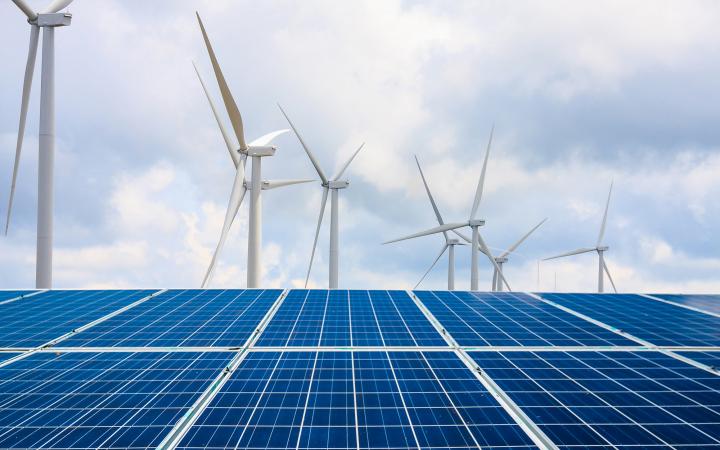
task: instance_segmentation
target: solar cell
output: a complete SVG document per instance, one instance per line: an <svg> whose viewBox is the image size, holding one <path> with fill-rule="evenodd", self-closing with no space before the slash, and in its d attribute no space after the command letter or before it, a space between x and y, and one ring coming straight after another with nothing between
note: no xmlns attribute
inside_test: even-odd
<svg viewBox="0 0 720 450"><path fill-rule="evenodd" d="M612 447L679 448L688 445L716 448L720 445L720 377L656 351L628 352L553 351L539 352L509 352L475 351L470 353L477 363L560 448Z"/></svg>
<svg viewBox="0 0 720 450"><path fill-rule="evenodd" d="M57 346L82 347L142 347L188 347L215 346L226 347L243 346L282 292L282 290L170 290L128 310L79 333L62 342Z"/></svg>
<svg viewBox="0 0 720 450"><path fill-rule="evenodd" d="M71 448L75 449L108 448L155 448L163 438L232 357L232 353L155 353L149 352L135 353L108 352L104 353L36 353L0 369L0 448Z"/></svg>
<svg viewBox="0 0 720 450"><path fill-rule="evenodd" d="M522 293L438 291L419 291L414 292L432 314L461 346L597 346L620 345L634 346L638 344L619 335Z"/></svg>
<svg viewBox="0 0 720 450"><path fill-rule="evenodd" d="M701 295L697 294L691 295L687 295L683 294L679 295L669 294L653 294L652 296L687 306L695 307L695 308L717 314L720 314L720 295Z"/></svg>
<svg viewBox="0 0 720 450"><path fill-rule="evenodd" d="M26 290L0 290L0 302L16 299L32 293L37 292L38 291Z"/></svg>
<svg viewBox="0 0 720 450"><path fill-rule="evenodd" d="M41 293L28 298L0 305L0 313L2 317L0 324L0 347L34 347L42 345L71 331L124 307L153 293L153 290L95 290L71 291L55 290Z"/></svg>
<svg viewBox="0 0 720 450"><path fill-rule="evenodd" d="M551 294L545 293L540 295L544 298L617 328L659 346L720 346L720 318L633 294Z"/></svg>
<svg viewBox="0 0 720 450"><path fill-rule="evenodd" d="M1 363L20 354L21 353L9 352L0 352L0 363Z"/></svg>
<svg viewBox="0 0 720 450"><path fill-rule="evenodd" d="M307 346L313 347L320 346L443 346L447 344L405 291L387 291L305 290L291 290L255 345L264 347Z"/></svg>
<svg viewBox="0 0 720 450"><path fill-rule="evenodd" d="M183 449L213 448L300 449L414 449L525 448L534 448L532 441L501 407L453 352L373 352L323 351L317 352L250 352L177 447Z"/></svg>

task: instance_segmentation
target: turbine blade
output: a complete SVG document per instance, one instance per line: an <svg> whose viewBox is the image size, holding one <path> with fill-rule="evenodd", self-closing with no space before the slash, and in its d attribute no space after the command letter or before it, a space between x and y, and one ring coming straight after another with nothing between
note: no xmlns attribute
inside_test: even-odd
<svg viewBox="0 0 720 450"><path fill-rule="evenodd" d="M197 17L208 53L214 70L221 94L233 128L240 146L240 150L247 150L247 145L245 139L242 118L236 103L231 93L220 67L202 21L198 13L196 12Z"/></svg>
<svg viewBox="0 0 720 450"><path fill-rule="evenodd" d="M37 13L23 0L12 0L21 11L27 16L30 21L34 21L37 17Z"/></svg>
<svg viewBox="0 0 720 450"><path fill-rule="evenodd" d="M608 195L606 206L603 217L599 234L597 244L598 248L600 246L605 233L607 217L610 200L613 186L613 182L611 181L610 189Z"/></svg>
<svg viewBox="0 0 720 450"><path fill-rule="evenodd" d="M548 219L545 218L528 232L519 240L499 256L501 258L507 257L508 255L512 253L536 230Z"/></svg>
<svg viewBox="0 0 720 450"><path fill-rule="evenodd" d="M617 290L614 282L612 276L611 276L608 268L606 263L603 258L603 267L613 288L614 292L617 293Z"/></svg>
<svg viewBox="0 0 720 450"><path fill-rule="evenodd" d="M359 147L341 168L337 174L333 177L333 181L336 181L340 179L340 178L347 169L351 163L360 151L364 146L363 142Z"/></svg>
<svg viewBox="0 0 720 450"><path fill-rule="evenodd" d="M307 183L316 181L312 179L290 179L288 180L271 180L262 182L262 190L268 190L291 185Z"/></svg>
<svg viewBox="0 0 720 450"><path fill-rule="evenodd" d="M206 288L211 280L216 264L218 258L223 247L229 231L236 216L239 208L244 198L246 191L244 176L244 165L240 164L237 169L223 225L220 238L202 283L202 288Z"/></svg>
<svg viewBox="0 0 720 450"><path fill-rule="evenodd" d="M316 228L312 250L305 282L305 289L307 286L313 263L320 230L324 215L329 189L327 186L323 186L323 195L322 197L320 211Z"/></svg>
<svg viewBox="0 0 720 450"><path fill-rule="evenodd" d="M550 257L542 259L544 261L575 255L580 254L591 252L597 250L594 248L581 248L569 252Z"/></svg>
<svg viewBox="0 0 720 450"><path fill-rule="evenodd" d="M252 141L249 145L252 146L264 146L270 144L277 136L281 135L290 131L291 130L285 129L275 131L266 134Z"/></svg>
<svg viewBox="0 0 720 450"><path fill-rule="evenodd" d="M472 241L470 237L458 230L455 229L451 230L451 231L463 240L465 241L465 243L461 243L461 245L471 245ZM485 252L483 248L479 246L479 251L480 251L485 254Z"/></svg>
<svg viewBox="0 0 720 450"><path fill-rule="evenodd" d="M65 8L71 4L73 0L55 0L49 4L43 11L43 13L55 13Z"/></svg>
<svg viewBox="0 0 720 450"><path fill-rule="evenodd" d="M319 176L321 180L323 185L327 184L328 180L326 176L322 170L316 158L299 133L297 129L292 122L280 104L278 102L278 106L281 112L291 127L296 136L300 142L311 162Z"/></svg>
<svg viewBox="0 0 720 450"><path fill-rule="evenodd" d="M11 185L9 196L5 230L5 235L7 235L9 227L19 166L24 136L26 121L35 65L38 45L39 31L39 27L35 25L31 25L31 30L29 42L28 56L26 64L23 86L21 100L21 108L19 121L15 155Z"/></svg>
<svg viewBox="0 0 720 450"><path fill-rule="evenodd" d="M483 251L483 253L487 256L497 273L500 279L507 287L508 291L512 291L512 290L503 273L500 269L495 259L490 251L481 235L478 232L478 238L480 247Z"/></svg>
<svg viewBox="0 0 720 450"><path fill-rule="evenodd" d="M432 207L439 225L443 225L444 223L443 219L435 201L432 194L430 190L417 156L415 154L415 160L424 186ZM447 242L448 238L449 239L446 231L443 233Z"/></svg>
<svg viewBox="0 0 720 450"><path fill-rule="evenodd" d="M491 130L490 137L488 143L485 157L475 196L470 216L470 220L473 220L475 217L482 197L487 166L494 130L494 124Z"/></svg>
<svg viewBox="0 0 720 450"><path fill-rule="evenodd" d="M413 288L414 289L416 289L422 282L434 267L445 252L449 246L445 243L441 251L427 270Z"/></svg>
<svg viewBox="0 0 720 450"><path fill-rule="evenodd" d="M417 233L400 238L384 242L383 245L400 241L414 238L443 232L462 227L467 226L467 221L462 223L454 223L446 224L428 229Z"/></svg>
<svg viewBox="0 0 720 450"><path fill-rule="evenodd" d="M211 97L204 81L196 65L193 60L193 66L200 82L206 97L210 105L213 114L219 127L229 153L232 160L236 168L240 162L240 156L237 150L238 148L232 141L220 117L215 104Z"/></svg>

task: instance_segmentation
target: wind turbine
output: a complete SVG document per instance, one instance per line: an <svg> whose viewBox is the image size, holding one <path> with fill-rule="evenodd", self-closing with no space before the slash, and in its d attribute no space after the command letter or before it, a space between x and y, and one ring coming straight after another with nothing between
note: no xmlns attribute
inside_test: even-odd
<svg viewBox="0 0 720 450"><path fill-rule="evenodd" d="M604 293L604 273L607 274L609 280L616 294L617 290L604 259L604 252L610 248L602 243L606 227L608 210L613 187L613 183L611 182L606 204L596 245L592 248L582 248L544 259L544 261L554 259L596 251L599 258L598 283L598 293Z"/></svg>
<svg viewBox="0 0 720 450"><path fill-rule="evenodd" d="M482 197L487 166L492 140L494 128L491 131L481 172L475 194L473 203L468 220L463 222L450 223L441 225L407 236L382 243L387 244L400 241L433 234L441 233L464 227L470 227L472 231L471 248L471 290L478 291L478 254L481 250L488 258L509 290L511 289L480 233L478 228L485 224L485 220L476 219L477 212Z"/></svg>
<svg viewBox="0 0 720 450"><path fill-rule="evenodd" d="M509 255L513 253L523 242L547 220L547 218L545 218L535 226L516 242L501 254L494 258L501 274L503 271L503 266L509 259ZM495 269L493 276L492 287L492 291L503 291L503 284L499 282L498 269Z"/></svg>
<svg viewBox="0 0 720 450"><path fill-rule="evenodd" d="M312 266L320 229L324 215L325 208L329 190L331 197L331 214L329 262L329 289L338 289L339 279L339 190L347 188L350 184L349 181L340 179L353 160L363 147L364 143L356 150L342 167L336 175L329 179L322 170L317 160L282 107L278 104L280 110L293 130L318 174L321 180L323 192L318 220L309 264L305 282L305 288L307 286Z"/></svg>
<svg viewBox="0 0 720 450"><path fill-rule="evenodd" d="M36 289L48 289L52 287L53 202L54 153L55 141L54 69L55 53L55 27L70 26L72 15L58 12L68 6L73 0L53 0L42 12L36 12L23 0L12 0L27 17L31 28L21 101L21 107L12 180L8 204L5 232L6 236L9 226L24 135L29 100L36 59L40 28L43 28L43 45L41 71L41 88L39 134L38 179L37 240L36 249Z"/></svg>
<svg viewBox="0 0 720 450"><path fill-rule="evenodd" d="M250 190L249 224L247 268L247 288L256 288L260 286L261 276L261 238L262 224L261 191L301 183L310 182L314 180L290 180L266 181L261 178L261 158L274 155L276 147L269 144L274 138L290 130L284 129L269 133L247 144L245 140L242 118L222 72L199 14L196 14L226 109L238 143L235 147L224 126L213 101L200 74L196 71L220 129L236 170L235 176L220 238L202 284L203 288L207 286L211 279L216 263L234 219L247 191ZM252 166L251 179L249 183L245 180L245 164L248 156L252 157Z"/></svg>

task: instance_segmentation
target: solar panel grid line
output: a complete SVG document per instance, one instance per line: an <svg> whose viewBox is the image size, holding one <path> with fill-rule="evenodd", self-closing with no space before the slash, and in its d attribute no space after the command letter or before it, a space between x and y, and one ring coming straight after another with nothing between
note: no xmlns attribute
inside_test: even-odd
<svg viewBox="0 0 720 450"><path fill-rule="evenodd" d="M679 304L685 305L700 309L704 312L711 312L715 314L720 314L720 295L716 294L670 294L654 293L652 294L648 294L654 297Z"/></svg>
<svg viewBox="0 0 720 450"><path fill-rule="evenodd" d="M360 435L359 426L358 407L357 400L358 396L357 389L357 383L355 369L355 353L351 351L350 356L352 377L353 397L353 408L355 428L355 432L356 450L360 450Z"/></svg>
<svg viewBox="0 0 720 450"><path fill-rule="evenodd" d="M486 389L525 432L539 448L550 450L559 450L559 448L521 408L512 399L493 379L484 372L468 353L461 349L454 349L455 353Z"/></svg>
<svg viewBox="0 0 720 450"><path fill-rule="evenodd" d="M47 289L41 289L43 290L32 291L28 291L28 293L24 293L20 295L0 301L0 305L6 304L9 303L37 295L41 293L47 292Z"/></svg>
<svg viewBox="0 0 720 450"><path fill-rule="evenodd" d="M134 302L86 324L75 329L59 337L49 341L44 344L39 346L41 348L51 347L66 339L105 321L149 300L150 299L167 291L167 289L163 289L153 293Z"/></svg>
<svg viewBox="0 0 720 450"><path fill-rule="evenodd" d="M449 333L445 329L435 316L432 313L422 302L415 294L412 290L405 291L415 304L425 316L427 319L433 326L436 330L448 344L451 347L456 348L460 346Z"/></svg>
<svg viewBox="0 0 720 450"><path fill-rule="evenodd" d="M310 399L313 388L313 384L315 376L315 372L317 367L317 363L320 352L315 352L315 355L312 367L308 384L307 392L305 396L305 402L303 410L299 427L300 431L298 434L295 447L295 450L299 450L301 443L301 439L303 435L302 431L305 424L305 420L307 416L307 412Z"/></svg>
<svg viewBox="0 0 720 450"><path fill-rule="evenodd" d="M701 313L706 314L720 318L720 314L697 307L666 299L655 296L648 294L642 294L641 292L640 296L653 300L668 304L675 306L681 307L686 309Z"/></svg>
<svg viewBox="0 0 720 450"><path fill-rule="evenodd" d="M697 360L674 351L663 349L658 349L660 352L698 368L709 372L715 375L720 375L720 368L710 365L708 365L702 362Z"/></svg>
<svg viewBox="0 0 720 450"><path fill-rule="evenodd" d="M642 346L654 348L658 346L652 343L612 326L569 308L552 301L544 298L538 294L527 292L526 294L547 304L569 313L575 316L626 338L636 342Z"/></svg>
<svg viewBox="0 0 720 450"><path fill-rule="evenodd" d="M3 366L9 365L16 361L23 359L31 355L33 351L32 350L28 350L17 354L7 359L0 361L0 368L5 367Z"/></svg>
<svg viewBox="0 0 720 450"><path fill-rule="evenodd" d="M414 424L406 403L404 396L402 395L402 391L389 354L387 351L385 354L387 359L394 383L398 393L400 394L399 397L408 422L409 423L411 432L417 447L417 450L421 448L420 444Z"/></svg>
<svg viewBox="0 0 720 450"><path fill-rule="evenodd" d="M284 289L258 325L255 331L247 341L242 349L231 361L228 365L208 387L181 419L177 423L160 444L157 448L164 450L172 450L178 445L225 384L232 374L240 365L249 352L248 351L254 344L264 329L277 311L289 292L289 289Z"/></svg>

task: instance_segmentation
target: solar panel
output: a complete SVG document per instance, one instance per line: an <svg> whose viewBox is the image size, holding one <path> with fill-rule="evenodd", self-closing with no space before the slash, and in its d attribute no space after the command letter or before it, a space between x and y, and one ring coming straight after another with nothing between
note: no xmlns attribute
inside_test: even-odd
<svg viewBox="0 0 720 450"><path fill-rule="evenodd" d="M4 302L10 300L16 299L32 293L37 292L38 291L26 290L0 290L0 302Z"/></svg>
<svg viewBox="0 0 720 450"><path fill-rule="evenodd" d="M155 292L151 290L118 290L102 291L98 290L78 291L68 291L59 290L45 292L20 300L0 305L0 314L3 318L0 322L0 347L34 347L42 345L93 321L118 310Z"/></svg>
<svg viewBox="0 0 720 450"><path fill-rule="evenodd" d="M124 312L75 335L58 345L66 347L188 347L217 346L226 347L243 346L282 292L276 290L171 290L150 299Z"/></svg>
<svg viewBox="0 0 720 450"><path fill-rule="evenodd" d="M621 345L632 346L637 344L617 334L595 325L525 294L519 293L493 293L445 291L416 291L416 295L432 314L461 346L584 346Z"/></svg>
<svg viewBox="0 0 720 450"><path fill-rule="evenodd" d="M638 352L499 352L479 351L470 353L478 364L526 413L560 447L614 447L637 446L644 448L680 448L685 445L694 445L708 448L720 446L720 377L699 369L659 352L648 351Z"/></svg>
<svg viewBox="0 0 720 450"><path fill-rule="evenodd" d="M534 444L453 352L351 352L347 351L307 352L262 352L249 354L191 428L177 448L184 449L214 448L295 449L374 449L509 448L534 448Z"/></svg>
<svg viewBox="0 0 720 450"><path fill-rule="evenodd" d="M700 295L696 294L692 295L654 294L652 296L677 303L682 305L689 306L705 311L717 314L720 314L720 296L716 295Z"/></svg>
<svg viewBox="0 0 720 450"><path fill-rule="evenodd" d="M405 291L291 290L258 340L257 346L271 347L318 346L337 346L341 347L358 346L443 346L447 344Z"/></svg>
<svg viewBox="0 0 720 450"><path fill-rule="evenodd" d="M705 352L699 351L675 351L680 355L698 362L707 366L715 368L720 370L720 351L709 351Z"/></svg>
<svg viewBox="0 0 720 450"><path fill-rule="evenodd" d="M134 353L107 352L103 353L37 353L4 367L0 368L0 448L64 448L83 449L106 448L153 448L159 444L175 423L228 362L232 354L219 352L207 353Z"/></svg>
<svg viewBox="0 0 720 450"><path fill-rule="evenodd" d="M633 294L546 294L540 294L544 298L617 328L656 345L665 346L720 346L720 318Z"/></svg>
<svg viewBox="0 0 720 450"><path fill-rule="evenodd" d="M19 355L21 353L11 352L0 352L0 363L1 363L9 359Z"/></svg>

